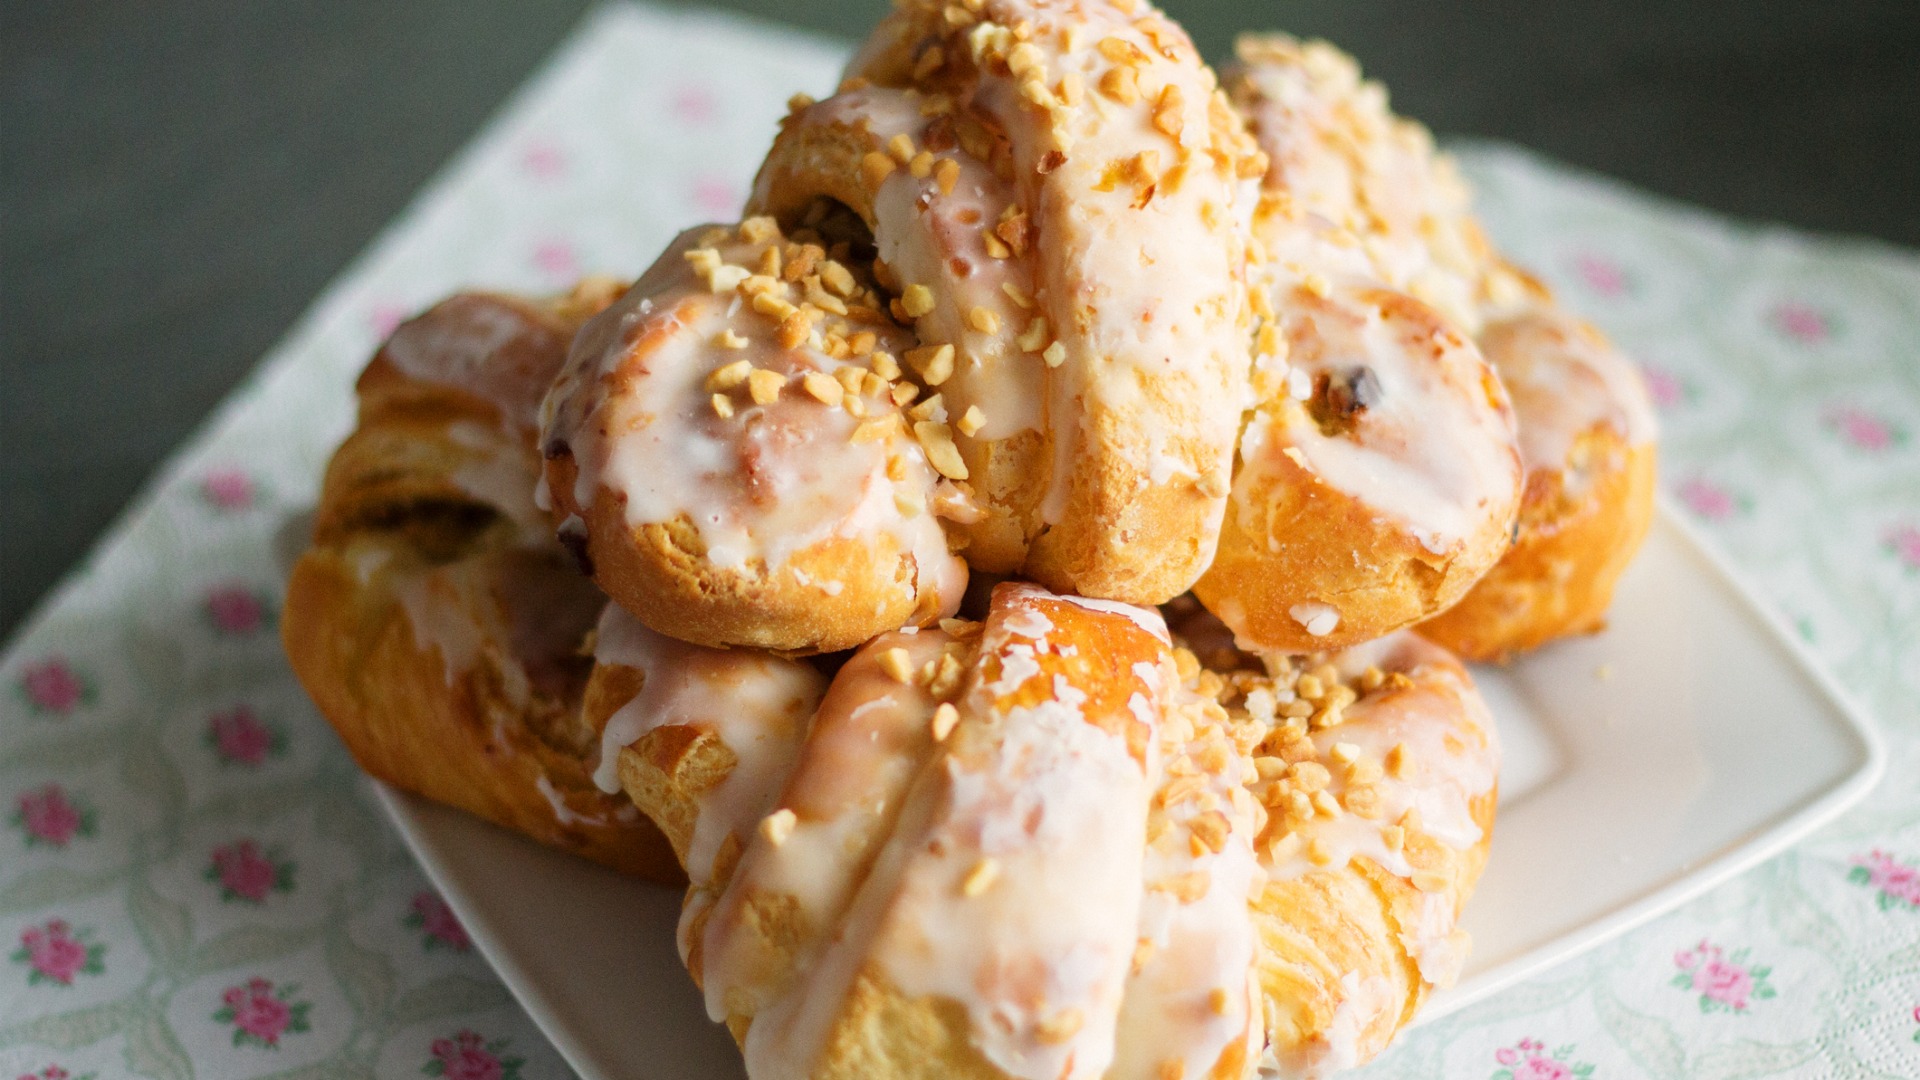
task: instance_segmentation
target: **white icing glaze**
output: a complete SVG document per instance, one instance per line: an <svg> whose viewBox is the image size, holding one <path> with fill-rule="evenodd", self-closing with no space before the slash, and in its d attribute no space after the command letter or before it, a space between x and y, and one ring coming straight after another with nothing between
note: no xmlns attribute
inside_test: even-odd
<svg viewBox="0 0 1920 1080"><path fill-rule="evenodd" d="M474 665L487 639L486 629L478 624L457 566L418 573L394 574L390 586L408 619L415 648L422 652L438 652L441 658L446 686L453 686L458 676Z"/></svg>
<svg viewBox="0 0 1920 1080"><path fill-rule="evenodd" d="M526 432L538 428L540 401L565 356L569 333L564 326L528 301L499 294L467 293L454 296L397 328L382 348L382 355L408 377L460 389L494 405L508 426Z"/></svg>
<svg viewBox="0 0 1920 1080"><path fill-rule="evenodd" d="M1050 692L1029 704L1033 680L1048 678L1036 659L1064 644L1015 632L1009 622L1038 631L1041 621L1024 616L1053 598L1028 586L1003 586L982 639L982 666L961 699L958 727L913 785L891 835L807 983L792 994L786 1051L766 1056L770 1076L805 1076L857 976L880 977L909 999L932 996L964 1005L974 1046L1008 1075L1038 1080L1101 1076L1112 1057L1115 1021L1138 926L1143 858L1140 844L1153 763L1134 759L1124 730L1133 722L1083 708L1088 687L1047 679ZM993 881L969 896L964 883L992 859ZM1134 689L1158 701L1159 689L1142 684ZM1117 623L1113 636L1131 635L1131 623ZM748 1035L750 1056L761 1027L758 1022Z"/></svg>
<svg viewBox="0 0 1920 1080"><path fill-rule="evenodd" d="M557 822L564 827L571 827L576 825L591 826L603 826L608 823L604 815L593 815L581 814L568 805L563 795L553 785L544 773L536 776L535 781L536 788L551 808Z"/></svg>
<svg viewBox="0 0 1920 1080"><path fill-rule="evenodd" d="M531 498L540 478L537 458L531 454L523 435L510 435L496 428L470 420L457 420L446 427L447 439L468 453L449 477L467 495L500 511L522 529L524 540L532 547L549 543L550 521Z"/></svg>
<svg viewBox="0 0 1920 1080"><path fill-rule="evenodd" d="M1307 602L1293 605L1289 609L1289 615L1311 635L1317 637L1322 637L1332 632L1338 625L1340 617L1337 609L1329 605L1315 602Z"/></svg>
<svg viewBox="0 0 1920 1080"><path fill-rule="evenodd" d="M1325 429L1314 419L1309 406L1289 396L1263 403L1243 435L1241 475L1236 478L1236 505L1249 535L1261 535L1256 487L1286 457L1328 485L1355 498L1404 527L1434 554L1453 554L1484 529L1489 517L1509 513L1517 493L1520 472L1512 414L1478 351L1427 308L1407 298L1357 282L1334 282L1323 295L1284 272L1274 273L1274 301L1294 369L1315 380L1315 394L1368 381L1364 391L1339 390L1367 403Z"/></svg>
<svg viewBox="0 0 1920 1080"><path fill-rule="evenodd" d="M1321 1080L1360 1064L1360 1038L1368 1024L1384 1012L1399 1009L1401 1005L1393 981L1381 976L1360 977L1358 972L1348 971L1339 980L1342 994L1330 1023L1318 1037L1289 1048L1269 1047L1259 1075L1280 1080Z"/></svg>
<svg viewBox="0 0 1920 1080"><path fill-rule="evenodd" d="M797 758L809 718L823 691L823 678L810 665L751 650L718 650L687 644L653 632L615 604L608 603L596 631L595 662L638 669L644 676L640 692L611 716L602 731L600 757L592 776L596 784L606 792L618 792L618 752L658 727L687 726L711 732L737 760L725 779L698 796L695 830L686 858L688 876L698 887L711 881L715 857L729 833L745 840L774 800Z"/></svg>
<svg viewBox="0 0 1920 1080"><path fill-rule="evenodd" d="M1132 487L1156 473L1189 475L1225 488L1239 416L1248 400L1245 379L1249 360L1241 233L1232 227L1252 193L1235 178L1241 132L1211 128L1208 117L1215 81L1181 30L1143 4L1123 13L1118 7L986 0L975 24L949 34L940 5L911 5L861 52L849 72L884 76L902 45L911 49L917 31L943 37L949 67L964 55L964 74L938 85L1003 133L1018 196L1041 237L1032 259L1036 299L1064 353L1047 375L1048 425L1053 461L1040 515L1048 523L1083 528L1067 511L1092 499L1091 482ZM1137 50L1140 98L1124 106L1095 90L1114 62L1100 51L1108 41ZM1209 513L1199 540L1202 555L1210 551L1224 501L1206 495ZM1129 162L1149 161L1152 181L1116 179ZM1086 89L1070 101L1053 92L1065 79ZM1157 107L1166 115L1157 129L1151 116Z"/></svg>
<svg viewBox="0 0 1920 1080"><path fill-rule="evenodd" d="M1363 82L1354 60L1323 42L1300 43L1277 35L1242 40L1239 68L1229 82L1234 97L1271 164L1264 185L1285 203L1268 211L1297 217L1298 227L1283 234L1263 234L1276 261L1299 260L1329 273L1360 273L1415 296L1437 308L1466 333L1475 333L1480 325L1480 301L1491 255L1469 213L1470 195L1448 157L1434 153L1431 137L1422 126L1391 114L1384 91L1377 83Z"/></svg>
<svg viewBox="0 0 1920 1080"><path fill-rule="evenodd" d="M542 445L565 444L579 466L573 504L589 507L602 487L623 500L629 527L686 520L698 530L709 562L720 567L781 567L792 553L833 537L862 539L885 534L914 559L917 578L905 587L958 600L965 565L949 554L940 521L926 511L902 512L900 499L923 507L937 478L903 424L886 437L860 442L851 439L860 420L801 391L799 377L849 366L805 342L789 350L774 340L775 322L750 310L730 314L739 296L712 294L682 256L704 230L695 228L678 238L624 298L585 325L546 404ZM742 394L732 417L715 413L706 381L714 370L743 360L788 380L777 400L761 406ZM912 340L891 325L874 325L883 349L900 350ZM752 264L763 246L735 243L721 246L730 261ZM897 414L890 400L868 398L870 418ZM714 344L724 330L740 334L744 346L732 350ZM889 478L889 459L898 459L898 482Z"/></svg>
<svg viewBox="0 0 1920 1080"><path fill-rule="evenodd" d="M1139 937L1147 952L1128 984L1117 1029L1116 1056L1108 1080L1159 1080L1170 1061L1178 1061L1187 1077L1211 1076L1225 1054L1237 1047L1243 1063L1256 1059L1261 1016L1254 964L1258 942L1248 905L1264 878L1252 845L1261 823L1256 802L1234 793L1253 778L1251 762L1229 742L1226 732L1188 700L1162 728L1162 785L1151 811L1146 854ZM1195 821L1216 815L1223 819L1228 833L1219 851L1195 846ZM1196 775L1206 779L1201 795L1168 805L1167 777ZM1208 881L1204 893L1190 900L1154 884L1203 873ZM1210 745L1228 764L1210 773L1202 765Z"/></svg>
<svg viewBox="0 0 1920 1080"><path fill-rule="evenodd" d="M1654 412L1644 384L1630 360L1615 349L1594 329L1556 308L1537 308L1488 325L1479 341L1511 396L1518 422L1521 457L1527 468L1578 471L1569 458L1577 437L1597 427L1608 428L1630 446L1650 445L1657 436Z"/></svg>
<svg viewBox="0 0 1920 1080"><path fill-rule="evenodd" d="M776 1074L792 1051L787 1038L796 1001L788 991L796 980L807 978L821 948L832 936L867 865L892 828L907 789L934 747L928 724L938 702L921 684L900 682L882 670L877 658L891 648L905 649L912 670L939 659L952 642L944 632L933 630L923 634L885 634L865 646L838 672L818 711L798 763L779 798L777 808L794 814L792 828L777 842L758 828L705 926L702 977L709 1016L718 1021L733 1015L754 1017L744 1050L750 1073L761 1076ZM761 915L752 905L776 896L791 901L790 934L771 938L759 932Z"/></svg>

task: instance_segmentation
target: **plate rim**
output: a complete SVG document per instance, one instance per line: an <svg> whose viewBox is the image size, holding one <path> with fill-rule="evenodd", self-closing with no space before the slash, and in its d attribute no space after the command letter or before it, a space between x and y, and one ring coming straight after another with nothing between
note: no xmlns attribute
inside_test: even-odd
<svg viewBox="0 0 1920 1080"><path fill-rule="evenodd" d="M1657 918L1789 848L1863 799L1883 778L1887 762L1886 745L1862 707L1753 586L1749 585L1714 541L1689 520L1674 498L1662 490L1656 494L1656 524L1669 528L1700 559L1743 608L1781 646L1830 703L1843 722L1838 728L1852 737L1857 757L1854 767L1829 786L1782 813L1756 824L1748 837L1684 871L1676 879L1640 895L1562 935L1534 947L1474 978L1471 983L1435 991L1407 1027L1418 1027L1461 1010L1557 964L1572 959Z"/></svg>

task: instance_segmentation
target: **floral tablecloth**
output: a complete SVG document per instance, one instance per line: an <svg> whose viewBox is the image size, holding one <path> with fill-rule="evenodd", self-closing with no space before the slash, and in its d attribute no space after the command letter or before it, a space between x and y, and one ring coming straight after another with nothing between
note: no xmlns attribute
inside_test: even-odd
<svg viewBox="0 0 1920 1080"><path fill-rule="evenodd" d="M274 634L288 519L311 504L326 455L351 424L350 381L381 336L405 314L464 284L548 290L592 269L632 275L683 224L733 213L789 93L830 89L841 46L709 15L619 5L592 16L551 65L323 297L8 647L0 679L0 1077L430 1076L463 1079L566 1076L567 1068L502 987L381 818L352 763L288 674ZM1920 259L1882 247L1733 224L1493 145L1458 147L1492 234L1642 358L1663 414L1667 487L1876 719L1892 752L1888 778L1861 806L1795 849L1648 926L1407 1037L1364 1075L1504 1079L1920 1076L1920 433Z"/></svg>

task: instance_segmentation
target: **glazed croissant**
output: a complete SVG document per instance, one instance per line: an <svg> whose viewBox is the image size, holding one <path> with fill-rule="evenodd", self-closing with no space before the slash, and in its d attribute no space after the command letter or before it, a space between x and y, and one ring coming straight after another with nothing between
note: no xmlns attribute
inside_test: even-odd
<svg viewBox="0 0 1920 1080"><path fill-rule="evenodd" d="M470 293L450 298L397 329L359 378L360 423L328 465L311 546L292 569L282 624L283 643L296 674L363 768L375 777L628 872L668 882L679 880L678 868L657 830L628 803L597 790L587 777L598 734L582 724L581 699L592 662L581 650L606 600L554 540L551 523L532 503L539 463L533 442L539 401L580 321L618 295L618 285L590 282L554 301L535 302L498 294Z"/></svg>
<svg viewBox="0 0 1920 1080"><path fill-rule="evenodd" d="M729 665L730 703L750 697L771 707L677 711L646 695L652 680L676 678L681 647L610 607L594 677L589 709L608 711L624 787L675 844L692 883L680 927L680 948L714 1018L730 1025L753 1076L1246 1076L1262 1061L1288 1075L1316 1075L1372 1057L1410 1017L1427 990L1457 975L1465 947L1454 921L1483 864L1495 799L1497 756L1490 720L1465 671L1440 649L1405 634L1302 664L1217 647L1226 631L1202 612L1181 620L1214 665L1173 644L1159 612L1008 583L997 588L985 620L880 636L837 672L809 723L785 661L708 649L701 663Z"/></svg>

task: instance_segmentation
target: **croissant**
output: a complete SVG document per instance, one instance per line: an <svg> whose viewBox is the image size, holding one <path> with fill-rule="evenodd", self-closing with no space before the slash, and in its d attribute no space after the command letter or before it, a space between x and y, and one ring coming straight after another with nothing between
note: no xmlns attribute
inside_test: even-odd
<svg viewBox="0 0 1920 1080"><path fill-rule="evenodd" d="M975 7L908 3L880 26L834 98L795 105L755 184L750 217L731 239L682 240L577 345L548 408L543 437L554 504L586 543L599 584L653 628L710 645L749 645L799 653L848 648L907 621L923 626L951 613L958 594L934 532L978 570L1019 573L1082 594L1160 602L1186 590L1213 557L1246 390L1249 339L1242 180L1259 172L1259 156L1182 31L1151 10L994 0ZM743 518L736 499L716 508L689 472L748 482L738 448L764 424L779 423L804 460L888 450L890 496L840 470L839 498L785 500L782 521ZM683 438L702 450L678 465L627 448ZM679 318L697 294L709 297L697 322ZM637 453L645 471L619 464Z"/></svg>
<svg viewBox="0 0 1920 1080"><path fill-rule="evenodd" d="M282 626L283 645L296 675L365 771L395 786L453 806L621 870L669 883L683 878L660 832L627 801L596 789L587 772L598 734L582 721L581 702L592 662L581 650L606 600L554 540L551 523L532 503L539 467L534 441L538 404L578 324L617 294L617 286L590 281L566 297L540 302L481 292L457 295L398 328L359 377L360 421L328 465L310 547L292 568Z"/></svg>
<svg viewBox="0 0 1920 1080"><path fill-rule="evenodd" d="M1548 290L1495 254L1471 215L1468 192L1423 127L1392 115L1380 86L1363 81L1355 61L1328 44L1267 35L1242 37L1227 89L1271 161L1255 229L1267 256L1273 326L1292 345L1288 377L1304 407L1271 419L1264 404L1243 440L1235 503L1265 506L1264 517L1231 516L1214 572L1195 591L1244 636L1267 647L1299 649L1363 639L1430 615L1421 631L1472 659L1500 659L1565 634L1596 629L1650 522L1654 484L1654 427L1647 392L1634 367L1590 327L1558 308ZM1327 362L1327 308L1341 305L1343 280L1376 283L1399 292L1399 319L1383 305L1377 326L1405 328L1399 340L1426 345L1422 326L1444 320L1453 330L1432 329L1433 341L1446 343L1440 363L1377 344L1330 351L1367 361L1364 370ZM1522 485L1515 513L1512 463L1493 430L1510 399ZM1359 589L1352 569L1330 557L1350 550L1367 563L1401 568ZM1414 394L1394 393L1382 359L1429 384ZM1492 382L1457 339L1470 337L1501 388L1476 395L1475 384ZM1314 501L1354 508L1348 514L1291 510ZM1416 412L1382 432L1381 410ZM1464 514L1475 505L1499 507L1499 513Z"/></svg>
<svg viewBox="0 0 1920 1080"><path fill-rule="evenodd" d="M1372 1057L1410 1017L1428 988L1451 981L1466 950L1456 917L1481 868L1493 818L1497 756L1490 721L1465 671L1440 648L1405 634L1306 666L1211 648L1215 669L1173 644L1159 612L1011 583L996 587L984 624L962 620L876 638L842 666L808 722L782 694L770 710L717 709L697 718L674 709L624 704L618 767L625 788L675 843L693 882L680 926L680 950L714 1017L733 1031L752 1077L1249 1076L1260 1066L1311 1076ZM645 686L673 669L630 654L602 659L594 682ZM1185 616L1201 636L1227 633L1202 612Z"/></svg>

